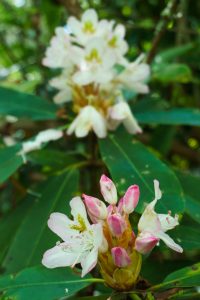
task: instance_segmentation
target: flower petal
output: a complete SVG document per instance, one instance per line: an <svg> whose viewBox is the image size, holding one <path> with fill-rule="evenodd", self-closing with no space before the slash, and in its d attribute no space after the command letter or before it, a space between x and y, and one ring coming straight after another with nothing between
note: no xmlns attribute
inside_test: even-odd
<svg viewBox="0 0 200 300"><path fill-rule="evenodd" d="M89 252L87 256L82 259L81 264L82 268L82 272L81 277L83 277L88 273L95 267L97 263L98 254L98 250L99 249L95 248L90 252Z"/></svg>
<svg viewBox="0 0 200 300"><path fill-rule="evenodd" d="M54 247L50 249L45 252L42 261L42 263L45 267L50 268L62 267L71 266L77 258L78 254L74 251L67 251L67 243L61 243L61 244ZM77 263L79 262L81 261L77 261ZM65 249L66 246L66 251Z"/></svg>
<svg viewBox="0 0 200 300"><path fill-rule="evenodd" d="M161 231L162 232L157 233L157 235L167 246L175 251L179 252L180 253L184 252L183 251L182 247L174 242L174 240L167 234Z"/></svg>
<svg viewBox="0 0 200 300"><path fill-rule="evenodd" d="M50 229L60 237L63 241L67 241L69 238L70 234L77 232L69 227L74 224L73 223L66 215L65 215L61 213L52 213L48 221L48 225Z"/></svg>

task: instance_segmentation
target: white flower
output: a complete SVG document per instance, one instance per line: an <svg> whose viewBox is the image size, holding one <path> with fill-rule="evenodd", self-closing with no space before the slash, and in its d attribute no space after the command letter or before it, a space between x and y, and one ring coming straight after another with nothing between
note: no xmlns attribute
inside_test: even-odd
<svg viewBox="0 0 200 300"><path fill-rule="evenodd" d="M117 128L120 123L124 123L123 124L129 133L134 134L143 132L137 121L134 117L131 111L129 105L124 101L122 101L117 104L113 106L109 109L108 123L109 129L114 130Z"/></svg>
<svg viewBox="0 0 200 300"><path fill-rule="evenodd" d="M82 277L86 275L96 265L98 256L98 252L101 247L103 240L103 233L101 224L96 224L90 225L88 221L86 212L85 207L80 197L74 197L70 202L71 209L71 213L73 217L73 220L71 220L65 215L61 213L52 213L48 222L49 228L61 238L63 242L59 243L54 247L45 252L43 258L42 262L46 267L51 268L70 266L73 267L80 262L82 269Z"/></svg>
<svg viewBox="0 0 200 300"><path fill-rule="evenodd" d="M124 40L125 34L125 28L124 26L120 24L113 28L114 24L115 23L111 21L110 31L108 30L107 40L108 50L109 48L112 52L112 54L116 55L117 62L118 64L122 63L122 64L126 62L126 60L123 56L125 55L128 50L128 45L126 41Z"/></svg>
<svg viewBox="0 0 200 300"><path fill-rule="evenodd" d="M74 35L76 38L77 42L81 44L86 45L89 40L95 37L102 36L105 34L108 25L108 21L104 20L102 20L98 22L98 17L96 11L92 9L87 9L83 14L81 18L81 21L77 20L78 19L74 17L70 17L68 20L68 25L71 31Z"/></svg>
<svg viewBox="0 0 200 300"><path fill-rule="evenodd" d="M36 136L34 140L24 142L23 144L22 142L22 148L20 152L17 154L21 155L24 160L26 163L25 154L34 150L36 150L40 149L43 143L47 143L47 142L60 139L63 135L63 132L60 130L52 129L48 129L43 131L42 131Z"/></svg>
<svg viewBox="0 0 200 300"><path fill-rule="evenodd" d="M72 99L72 93L71 80L70 78L72 73L72 69L68 69L65 69L63 73L59 76L54 78L49 82L50 86L51 86L60 90L55 96L54 99L53 99L56 104L60 104L71 101Z"/></svg>
<svg viewBox="0 0 200 300"><path fill-rule="evenodd" d="M73 76L73 80L76 84L81 85L86 85L92 83L96 83L101 84L109 82L113 77L113 67L116 62L115 56L109 51L106 51L105 40L98 38L93 39L86 45L85 50L82 51L82 56L78 57L77 58L76 62L79 69Z"/></svg>
<svg viewBox="0 0 200 300"><path fill-rule="evenodd" d="M91 129L93 129L96 135L100 138L104 138L106 135L106 121L102 115L92 106L88 105L89 106L86 106L81 110L79 114L72 123L68 129L67 134L71 135L74 131L77 137L84 137L88 134Z"/></svg>
<svg viewBox="0 0 200 300"><path fill-rule="evenodd" d="M142 93L144 94L149 92L149 89L145 82L148 78L150 74L150 69L148 64L142 63L141 62L142 58L143 60L143 55L141 55L135 62L129 63L126 65L124 71L121 72L117 78L117 79L122 86L130 90L132 90L138 93Z"/></svg>
<svg viewBox="0 0 200 300"><path fill-rule="evenodd" d="M66 68L71 67L74 53L75 50L72 46L71 42L72 40L70 36L67 32L64 27L57 27L55 33L56 31L56 35L51 39L50 45L47 49L46 52L45 57L43 60L43 65L53 68Z"/></svg>
<svg viewBox="0 0 200 300"><path fill-rule="evenodd" d="M135 246L136 250L144 254L152 250L153 247L158 243L160 239L163 240L166 245L172 249L178 252L182 252L183 250L179 245L175 243L171 237L164 232L173 228L178 224L178 219L176 215L174 219L170 214L158 214L153 210L157 202L162 196L161 192L159 188L159 182L156 180L154 180L155 198L150 204L148 204L146 208L139 221L138 226L139 235L136 239Z"/></svg>

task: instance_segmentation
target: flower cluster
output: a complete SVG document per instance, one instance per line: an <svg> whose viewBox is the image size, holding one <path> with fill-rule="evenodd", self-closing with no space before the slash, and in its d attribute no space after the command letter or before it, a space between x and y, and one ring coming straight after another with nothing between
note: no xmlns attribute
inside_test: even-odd
<svg viewBox="0 0 200 300"><path fill-rule="evenodd" d="M55 247L45 252L42 262L46 267L50 268L70 266L73 267L80 262L82 269L82 277L92 270L98 263L102 276L105 280L106 284L117 290L127 290L133 287L137 281L141 267L141 254L149 253L162 239L168 247L178 252L183 252L182 248L172 240L166 231L171 229L178 225L178 216L172 217L170 213L166 214L157 214L154 209L157 202L161 197L161 192L159 188L159 182L154 179L155 199L147 205L138 223L138 231L137 236L134 232L130 223L129 216L135 209L138 203L140 191L137 185L130 186L123 197L118 202L117 191L113 182L103 174L100 180L101 193L104 199L109 204L107 207L104 202L94 197L82 194L83 201L80 197L75 197L70 201L72 220L63 214L59 213L55 213L51 214L48 224L51 230L61 238L62 242L58 242ZM87 213L92 223L91 225L88 220Z"/></svg>
<svg viewBox="0 0 200 300"><path fill-rule="evenodd" d="M50 81L50 85L60 90L54 99L55 103L60 104L71 101L73 102L73 110L77 115L67 131L68 135L74 132L77 137L85 137L91 129L101 139L106 136L108 130L114 130L121 122L131 134L142 132L139 126L123 96L123 89L127 89L139 93L148 93L148 87L145 82L149 76L150 71L148 65L142 62L143 56L130 63L125 57L128 50L128 45L124 39L125 35L125 28L122 24L116 25L114 21L102 20L99 21L96 11L92 9L89 9L83 13L81 20L79 20L74 17L69 18L66 26L56 28L56 34L52 39L49 47L43 60L43 64L51 68L61 68L62 72L60 76L54 78Z"/></svg>

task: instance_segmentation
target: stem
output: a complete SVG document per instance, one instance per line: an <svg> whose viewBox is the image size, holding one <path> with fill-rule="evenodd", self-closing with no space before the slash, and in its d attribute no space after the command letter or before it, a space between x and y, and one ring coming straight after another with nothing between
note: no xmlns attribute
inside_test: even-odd
<svg viewBox="0 0 200 300"><path fill-rule="evenodd" d="M156 25L155 36L153 40L152 45L152 46L147 57L147 63L151 63L155 56L157 51L157 48L161 40L167 29L168 22L171 20L176 9L177 8L178 0L170 0L165 8L162 12L161 14L161 18L157 26Z"/></svg>

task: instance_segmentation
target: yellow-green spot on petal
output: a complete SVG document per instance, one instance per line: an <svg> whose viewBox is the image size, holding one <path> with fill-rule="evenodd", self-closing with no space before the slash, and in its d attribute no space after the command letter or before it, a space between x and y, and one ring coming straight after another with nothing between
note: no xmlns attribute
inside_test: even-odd
<svg viewBox="0 0 200 300"><path fill-rule="evenodd" d="M90 21L86 21L83 26L83 30L85 33L89 33L93 34L95 31L95 29L92 22Z"/></svg>
<svg viewBox="0 0 200 300"><path fill-rule="evenodd" d="M109 46L113 48L115 48L117 45L116 46L117 42L117 37L115 36L113 36L111 40L110 38L110 41L108 43Z"/></svg>
<svg viewBox="0 0 200 300"><path fill-rule="evenodd" d="M79 224L75 225L71 225L70 228L76 230L80 232L84 232L87 228L84 220L80 214L78 214L77 219Z"/></svg>
<svg viewBox="0 0 200 300"><path fill-rule="evenodd" d="M84 58L88 61L97 61L95 62L101 63L102 61L100 57L99 56L97 49L93 48L95 49L90 50L92 51Z"/></svg>

